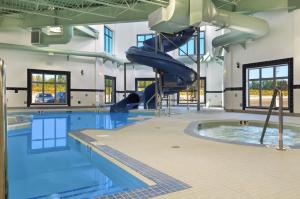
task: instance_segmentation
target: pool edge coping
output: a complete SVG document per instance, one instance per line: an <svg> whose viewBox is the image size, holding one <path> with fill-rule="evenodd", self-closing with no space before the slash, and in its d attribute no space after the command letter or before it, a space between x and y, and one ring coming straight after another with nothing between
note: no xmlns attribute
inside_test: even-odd
<svg viewBox="0 0 300 199"><path fill-rule="evenodd" d="M230 141L222 139L214 138L210 137L206 137L195 133L196 127L197 129L198 124L202 123L215 122L230 122L241 121L237 119L216 120L210 120L212 119L208 120L199 120L191 122L188 125L184 130L184 133L191 136L195 138L199 138L205 140L212 141L220 143L230 144L246 146L252 146L262 148L276 148L273 146L278 146L276 145L258 144L252 143L248 143L236 141ZM286 146L288 145L284 146L289 148L287 149L300 149L300 144L297 144L293 146ZM262 121L256 120L241 120L244 121L250 121L255 122L262 123ZM289 123L291 122L285 122L286 125L295 125L300 126L299 124ZM275 122L271 122L269 123L276 124L276 122Z"/></svg>
<svg viewBox="0 0 300 199"><path fill-rule="evenodd" d="M138 198L149 198L156 197L188 189L193 187L184 182L173 177L149 166L121 152L109 146L104 144L100 145L94 145L97 140L79 131L75 132L70 132L69 135L81 143L93 148L96 153L101 152L100 155L103 153L114 160L113 163L116 161L127 167L140 175L138 176L129 172L130 174L139 179L145 183L139 176L142 176L147 179L154 182L154 185L150 185L146 188L138 189L140 188L129 191L121 192L114 194L102 196L96 198L109 198L116 199L121 197ZM140 168L144 168L147 172L142 169ZM119 168L124 169L123 166ZM156 178L152 177L156 175ZM142 194L141 196L137 194ZM119 166L118 164L115 165ZM138 165L136 166L132 165Z"/></svg>

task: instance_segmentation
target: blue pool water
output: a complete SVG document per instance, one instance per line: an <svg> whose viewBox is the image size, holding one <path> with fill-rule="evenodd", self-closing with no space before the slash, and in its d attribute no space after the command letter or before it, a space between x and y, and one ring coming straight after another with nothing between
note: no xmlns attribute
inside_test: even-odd
<svg viewBox="0 0 300 199"><path fill-rule="evenodd" d="M86 112L75 112L71 113L46 113L42 115L33 115L31 128L26 129L12 130L8 132L8 159L9 199L48 198L93 198L96 196L102 196L118 192L140 188L148 186L146 184L93 151L76 140L68 136L68 132L87 128L91 129L110 129L119 128L136 122L135 118L146 116L151 116L151 113L131 113L127 114L123 113L117 114Z"/></svg>

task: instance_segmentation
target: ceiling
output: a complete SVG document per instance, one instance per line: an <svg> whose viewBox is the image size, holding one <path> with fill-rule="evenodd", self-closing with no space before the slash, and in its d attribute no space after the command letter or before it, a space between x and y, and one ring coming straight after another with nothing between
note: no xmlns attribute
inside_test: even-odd
<svg viewBox="0 0 300 199"><path fill-rule="evenodd" d="M170 0L0 0L0 24L2 16L2 21L7 20L15 23L18 19L23 21L21 25L30 27L34 25L37 26L42 26L44 21L46 25L53 24L68 24L99 23L124 21L143 20L147 19L148 14L160 7L166 7Z"/></svg>
<svg viewBox="0 0 300 199"><path fill-rule="evenodd" d="M158 8L168 6L170 0L0 0L0 26L4 27L8 26L35 27L62 25L73 24L71 25L110 23L140 21L147 20L149 14ZM215 4L217 8L242 13L252 13L266 10L285 9L295 2L299 4L300 0L212 0Z"/></svg>

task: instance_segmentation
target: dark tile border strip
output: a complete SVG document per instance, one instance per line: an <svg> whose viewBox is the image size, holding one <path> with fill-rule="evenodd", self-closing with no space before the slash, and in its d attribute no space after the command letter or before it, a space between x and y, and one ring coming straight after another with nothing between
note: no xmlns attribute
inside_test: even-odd
<svg viewBox="0 0 300 199"><path fill-rule="evenodd" d="M80 132L76 132L71 134L75 135L74 136L86 142L90 145L96 148L102 152L113 158L132 169L140 174L156 183L156 185L145 187L147 188L138 189L127 192L121 192L114 194L101 197L97 198L99 199L110 198L108 199L128 198L133 199L142 198L144 199L151 198L171 193L191 188L191 186L174 178L155 169L129 156L106 145L95 145L91 143L96 141L95 139L88 136Z"/></svg>
<svg viewBox="0 0 300 199"><path fill-rule="evenodd" d="M225 88L224 92L229 91L243 91L243 87L227 87L229 88Z"/></svg>
<svg viewBox="0 0 300 199"><path fill-rule="evenodd" d="M300 89L300 85L293 85L293 89Z"/></svg>
<svg viewBox="0 0 300 199"><path fill-rule="evenodd" d="M79 89L71 88L70 91L73 92L104 92L104 90L102 89Z"/></svg>
<svg viewBox="0 0 300 199"><path fill-rule="evenodd" d="M106 90L102 89L83 89L71 88L70 91L73 92L103 92ZM26 87L6 87L6 90L21 91L26 91L29 89ZM133 93L137 91L131 90L126 90L127 93ZM118 90L116 90L116 93L124 93L124 91Z"/></svg>
<svg viewBox="0 0 300 199"><path fill-rule="evenodd" d="M27 87L6 87L6 90L13 90L17 91L20 90L27 91Z"/></svg>
<svg viewBox="0 0 300 199"><path fill-rule="evenodd" d="M205 92L210 94L211 93L223 93L225 91L207 91Z"/></svg>

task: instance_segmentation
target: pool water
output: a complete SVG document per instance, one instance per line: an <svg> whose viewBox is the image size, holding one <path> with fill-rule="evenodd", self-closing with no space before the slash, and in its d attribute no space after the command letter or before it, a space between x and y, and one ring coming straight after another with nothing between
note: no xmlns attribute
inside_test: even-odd
<svg viewBox="0 0 300 199"><path fill-rule="evenodd" d="M113 129L122 127L137 122L135 118L147 116L152 116L148 113L120 113L116 114L87 112L75 112L71 113L48 113L32 115L32 123L31 128L8 131L8 162L9 196L10 199L45 198L93 198L107 195L123 191L127 191L148 186L140 180L93 151L89 148L68 135L68 132L87 128L102 129Z"/></svg>
<svg viewBox="0 0 300 199"><path fill-rule="evenodd" d="M249 125L239 125L238 122L220 122L218 123L204 124L200 127L196 133L197 135L210 138L221 140L229 142L240 143L256 144L260 144L260 139L263 128L262 123L253 123ZM284 129L283 134L284 145L291 146L296 146L300 144L300 127L290 127L286 126ZM277 125L270 125L267 129L264 140L264 145L278 145L278 129Z"/></svg>

